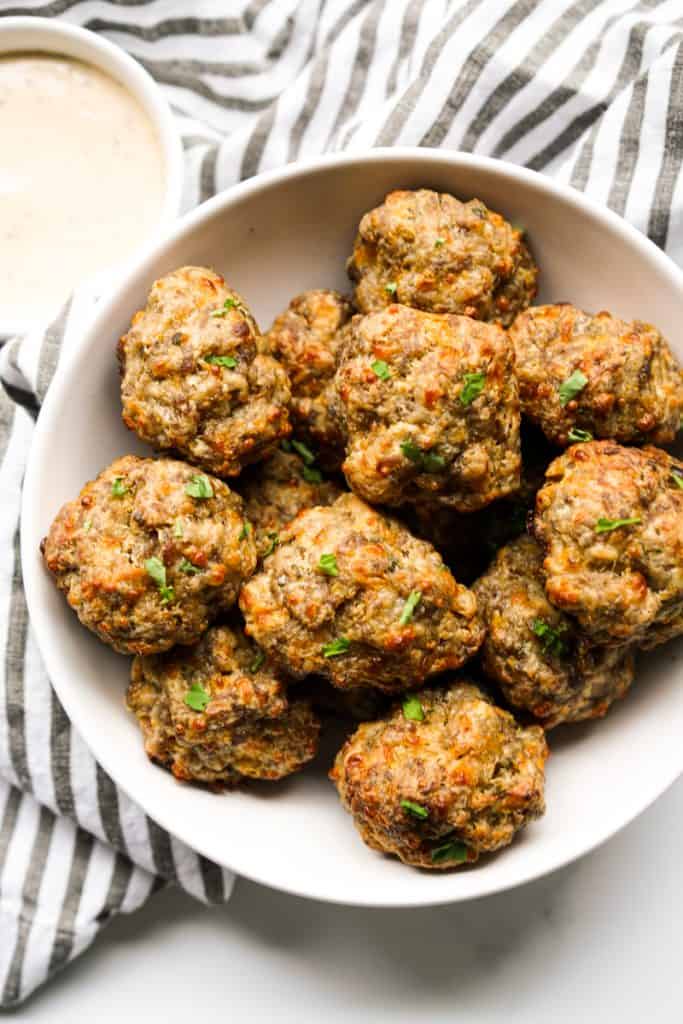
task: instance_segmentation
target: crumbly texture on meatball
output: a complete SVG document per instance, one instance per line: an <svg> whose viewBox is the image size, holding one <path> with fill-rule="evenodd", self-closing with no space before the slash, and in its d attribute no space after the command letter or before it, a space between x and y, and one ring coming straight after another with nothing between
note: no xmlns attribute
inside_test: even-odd
<svg viewBox="0 0 683 1024"><path fill-rule="evenodd" d="M579 633L573 620L551 605L545 593L541 549L532 537L522 536L500 550L492 566L473 586L487 630L481 657L485 672L500 684L503 694L511 704L530 712L547 728L564 723L603 716L613 701L624 696L634 679L634 655L629 648L593 646Z"/></svg>
<svg viewBox="0 0 683 1024"><path fill-rule="evenodd" d="M138 717L149 758L169 768L177 779L232 787L244 778L278 780L300 769L317 754L319 721L306 700L289 700L283 682L268 660L244 635L241 628L222 625L210 628L195 647L175 649L167 654L134 658L127 698L128 708Z"/></svg>
<svg viewBox="0 0 683 1024"><path fill-rule="evenodd" d="M569 304L537 306L520 314L510 329L510 337L514 346L522 412L541 427L551 442L564 446L574 441L591 440L581 434L587 431L596 438L607 438L628 443L667 443L673 440L678 431L683 409L683 377L666 341L655 327L641 321L625 322L604 311L592 316Z"/></svg>
<svg viewBox="0 0 683 1024"><path fill-rule="evenodd" d="M287 374L279 362L263 352L263 343L253 317L239 295L214 271L199 267L183 267L155 281L145 308L135 314L128 332L118 341L123 419L127 426L155 448L174 452L218 476L236 476L245 465L265 457L290 431L288 411L290 389Z"/></svg>
<svg viewBox="0 0 683 1024"><path fill-rule="evenodd" d="M462 665L480 646L484 636L473 593L457 583L432 545L414 538L400 523L374 510L349 493L327 508L318 507L301 513L280 535L280 542L258 573L241 591L240 602L249 634L286 671L299 679L311 674L321 675L341 689L363 686L393 692L408 689L434 674Z"/></svg>
<svg viewBox="0 0 683 1024"><path fill-rule="evenodd" d="M334 481L325 478L318 469L293 452L277 451L272 457L249 470L240 480L238 486L245 502L246 516L253 530L259 556L263 556L278 544L280 532L298 513L307 508L331 505L343 491Z"/></svg>
<svg viewBox="0 0 683 1024"><path fill-rule="evenodd" d="M269 350L281 363L289 373L292 395L290 414L296 435L312 446L322 466L337 470L344 458L344 440L337 422L330 410L329 385L335 373L341 330L351 317L353 311L350 301L339 293L331 290L310 290L294 298L287 309L277 317L264 339Z"/></svg>
<svg viewBox="0 0 683 1024"><path fill-rule="evenodd" d="M399 704L385 719L361 725L338 753L331 775L345 808L351 813L362 838L372 849L396 856L409 865L432 869L446 869L477 860L480 853L494 851L511 843L517 831L544 813L544 766L548 751L541 726L520 727L511 714L497 707L474 685L463 680L441 689L428 689L417 694L409 712Z"/></svg>
<svg viewBox="0 0 683 1024"><path fill-rule="evenodd" d="M243 501L221 481L179 461L125 456L114 462L83 488L78 498L62 507L41 546L46 565L82 623L120 653L149 654L164 651L176 644L193 644L221 610L235 603L239 588L256 566L256 549L252 538L244 533Z"/></svg>
<svg viewBox="0 0 683 1024"><path fill-rule="evenodd" d="M396 304L378 312L354 319L340 358L335 380L336 412L347 433L347 455L342 468L351 488L369 502L394 506L421 501L440 504L462 512L474 511L517 489L520 484L520 415L512 349L502 328L463 317L434 315Z"/></svg>
<svg viewBox="0 0 683 1024"><path fill-rule="evenodd" d="M517 313L528 306L536 295L538 269L524 241L523 233L476 198L464 203L450 195L422 189L414 191L396 191L388 194L383 204L363 215L347 270L355 286L355 302L361 312L380 310L394 301L435 313L463 314L478 319L509 325Z"/></svg>
<svg viewBox="0 0 683 1024"><path fill-rule="evenodd" d="M604 441L574 445L548 467L546 485L538 492L533 530L545 553L546 596L558 608L578 618L581 628L597 642L615 644L636 642L648 648L683 632L683 464L657 448L635 449Z"/></svg>

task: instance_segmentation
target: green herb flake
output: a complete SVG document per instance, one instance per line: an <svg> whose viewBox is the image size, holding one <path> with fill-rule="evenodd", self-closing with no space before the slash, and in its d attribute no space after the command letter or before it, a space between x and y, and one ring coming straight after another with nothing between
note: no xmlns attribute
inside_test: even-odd
<svg viewBox="0 0 683 1024"><path fill-rule="evenodd" d="M121 498L128 492L129 488L125 483L123 477L117 477L112 481L111 492L112 496L116 498Z"/></svg>
<svg viewBox="0 0 683 1024"><path fill-rule="evenodd" d="M202 569L194 564L186 558L183 558L178 567L179 571L187 575L195 575L201 573Z"/></svg>
<svg viewBox="0 0 683 1024"><path fill-rule="evenodd" d="M449 841L432 849L431 854L431 861L436 864L448 862L463 863L468 859L468 849L464 843L453 841Z"/></svg>
<svg viewBox="0 0 683 1024"><path fill-rule="evenodd" d="M385 285L385 291L389 294L393 296L397 293L397 284L394 282L390 282Z"/></svg>
<svg viewBox="0 0 683 1024"><path fill-rule="evenodd" d="M242 541L246 540L250 536L252 529L251 523L247 520L243 520L241 531L238 536L238 540Z"/></svg>
<svg viewBox="0 0 683 1024"><path fill-rule="evenodd" d="M271 532L266 535L269 541L268 548L264 551L263 556L264 558L272 554L277 546L279 545L279 534L275 532Z"/></svg>
<svg viewBox="0 0 683 1024"><path fill-rule="evenodd" d="M388 364L383 360L376 360L371 364L371 368L374 374L381 380L385 381L391 379L391 373Z"/></svg>
<svg viewBox="0 0 683 1024"><path fill-rule="evenodd" d="M567 646L562 638L561 633L567 631L564 629L557 629L552 626L543 620L536 618L531 625L532 632L540 639L544 653L551 653L559 657L564 656L567 652Z"/></svg>
<svg viewBox="0 0 683 1024"><path fill-rule="evenodd" d="M251 663L249 667L249 671L253 674L257 672L261 667L265 661L266 657L265 653L262 651L258 651Z"/></svg>
<svg viewBox="0 0 683 1024"><path fill-rule="evenodd" d="M405 626L409 624L413 617L414 612L420 602L422 595L421 591L417 590L413 590L406 600L399 620L400 626Z"/></svg>
<svg viewBox="0 0 683 1024"><path fill-rule="evenodd" d="M336 657L347 653L350 648L350 640L345 637L340 637L324 645L322 649L323 656L326 658Z"/></svg>
<svg viewBox="0 0 683 1024"><path fill-rule="evenodd" d="M400 448L404 456L414 463L421 463L423 454L420 448L410 439L406 439L400 443Z"/></svg>
<svg viewBox="0 0 683 1024"><path fill-rule="evenodd" d="M584 389L588 382L588 380L581 370L577 369L559 385L558 391L560 404L563 408L578 394Z"/></svg>
<svg viewBox="0 0 683 1024"><path fill-rule="evenodd" d="M593 441L593 436L591 432L578 428L572 427L568 435L568 440L573 443L583 443Z"/></svg>
<svg viewBox="0 0 683 1024"><path fill-rule="evenodd" d="M320 558L319 563L319 569L325 574L329 576L335 577L339 575L339 570L335 554L333 553L323 553Z"/></svg>
<svg viewBox="0 0 683 1024"><path fill-rule="evenodd" d="M229 298L225 300L222 308L211 312L210 315L213 318L222 318L226 316L227 312L238 306L237 300L233 298Z"/></svg>
<svg viewBox="0 0 683 1024"><path fill-rule="evenodd" d="M205 474L197 474L192 476L190 481L185 488L185 493L194 498L200 500L212 498L214 494L210 479Z"/></svg>
<svg viewBox="0 0 683 1024"><path fill-rule="evenodd" d="M411 800L401 800L399 805L412 816L421 820L427 819L429 815L429 811L421 805Z"/></svg>
<svg viewBox="0 0 683 1024"><path fill-rule="evenodd" d="M163 562L156 556L146 560L144 564L148 574L156 584L163 604L171 603L175 598L174 587L167 585L166 567Z"/></svg>
<svg viewBox="0 0 683 1024"><path fill-rule="evenodd" d="M464 375L464 384L459 394L459 400L463 406L468 406L479 396L484 389L486 381L486 375L483 371L482 372L468 373Z"/></svg>
<svg viewBox="0 0 683 1024"><path fill-rule="evenodd" d="M237 361L235 357L228 355L211 355L204 358L205 362L210 364L233 369L237 366Z"/></svg>
<svg viewBox="0 0 683 1024"><path fill-rule="evenodd" d="M413 721L423 721L425 717L423 707L418 697L414 695L408 695L404 700L402 706L403 715L406 720Z"/></svg>
<svg viewBox="0 0 683 1024"><path fill-rule="evenodd" d="M673 481L679 489L683 490L683 471L679 470L673 470L671 473L671 477Z"/></svg>
<svg viewBox="0 0 683 1024"><path fill-rule="evenodd" d="M303 443L296 440L292 440L291 445L293 449L303 460L306 465L311 466L315 461L315 454Z"/></svg>
<svg viewBox="0 0 683 1024"><path fill-rule="evenodd" d="M323 476L321 471L315 467L304 465L301 470L302 477L306 482L313 483L323 483Z"/></svg>
<svg viewBox="0 0 683 1024"><path fill-rule="evenodd" d="M211 699L210 695L197 683L193 683L191 687L186 693L184 697L184 703L193 710L200 712L205 710Z"/></svg>
<svg viewBox="0 0 683 1024"><path fill-rule="evenodd" d="M182 522L179 520L177 520L174 525L173 530L173 536L177 538L182 538L184 535Z"/></svg>
<svg viewBox="0 0 683 1024"><path fill-rule="evenodd" d="M85 520L83 524L83 528L84 532L89 532L92 527L92 520L88 519L89 520Z"/></svg>
<svg viewBox="0 0 683 1024"><path fill-rule="evenodd" d="M292 443L288 439L284 439L280 445L281 449L288 453L292 451Z"/></svg>
<svg viewBox="0 0 683 1024"><path fill-rule="evenodd" d="M437 238L436 238L434 243L435 247L440 248L444 246L445 242L444 238L440 237L439 237Z"/></svg>
<svg viewBox="0 0 683 1024"><path fill-rule="evenodd" d="M423 455L422 461L423 469L430 474L440 473L446 466L446 460L440 455L426 451Z"/></svg>
<svg viewBox="0 0 683 1024"><path fill-rule="evenodd" d="M619 528L639 524L643 521L640 516L617 519L599 518L594 528L596 533L601 533L610 532Z"/></svg>

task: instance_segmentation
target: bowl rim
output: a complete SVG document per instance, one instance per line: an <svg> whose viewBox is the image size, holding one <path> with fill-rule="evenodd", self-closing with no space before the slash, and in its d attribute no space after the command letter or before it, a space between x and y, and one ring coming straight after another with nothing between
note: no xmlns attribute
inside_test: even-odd
<svg viewBox="0 0 683 1024"><path fill-rule="evenodd" d="M184 162L182 142L170 105L161 88L141 64L121 47L92 31L79 26L40 16L11 16L0 19L0 54L3 58L17 52L36 52L71 58L93 66L118 82L139 104L153 125L159 142L165 173L164 195L159 220L143 245L158 238L178 216L181 209L184 173ZM0 338L26 333L37 326L34 320L7 321L0 319ZM97 279L105 281L113 279L127 267L131 257L98 272Z"/></svg>
<svg viewBox="0 0 683 1024"><path fill-rule="evenodd" d="M449 164L457 168L482 169L525 184L589 214L602 226L608 227L624 241L636 247L680 293L683 304L683 271L645 235L606 207L570 187L506 161L471 154L416 147L394 147L323 155L262 173L217 194L178 220L166 236L148 245L117 283L113 293L101 302L56 371L35 427L25 475L21 506L21 561L28 611L50 680L69 718L106 772L154 821L210 860L214 859L215 852L189 835L178 832L178 823L165 807L157 808L135 784L135 768L129 779L126 763L115 763L96 752L96 728L62 684L57 660L43 632L48 617L39 600L38 576L43 566L35 557L34 543L37 503L33 497L39 483L41 464L49 455L54 419L65 401L69 367L100 335L120 297L162 250L201 224L250 195L295 177L304 176L329 168L383 162L403 163L413 161L427 172L431 164ZM488 883L484 872L476 889L463 893L405 896L400 899L349 894L342 897L310 892L300 885L284 885L242 865L231 865L229 848L220 864L251 880L293 895L343 905L383 908L403 908L464 902L516 888L559 870L605 843L639 816L683 774L683 747L680 761L655 783L619 822L596 830L590 842L572 848L570 843L552 863L533 866L503 884L495 880Z"/></svg>

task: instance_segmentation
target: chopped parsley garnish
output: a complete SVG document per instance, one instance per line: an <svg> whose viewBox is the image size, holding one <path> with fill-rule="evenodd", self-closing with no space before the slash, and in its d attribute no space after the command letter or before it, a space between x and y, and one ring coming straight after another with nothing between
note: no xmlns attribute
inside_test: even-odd
<svg viewBox="0 0 683 1024"><path fill-rule="evenodd" d="M178 567L181 572L188 575L195 575L201 573L202 569L194 564L186 558L183 558Z"/></svg>
<svg viewBox="0 0 683 1024"><path fill-rule="evenodd" d="M211 699L210 695L197 683L193 683L191 687L186 693L184 697L185 704L195 711L202 712L205 710Z"/></svg>
<svg viewBox="0 0 683 1024"><path fill-rule="evenodd" d="M111 491L112 497L121 498L128 492L129 488L125 483L123 477L117 477L112 481Z"/></svg>
<svg viewBox="0 0 683 1024"><path fill-rule="evenodd" d="M266 535L270 543L267 548L264 552L263 557L271 555L279 543L279 534L275 532L270 532Z"/></svg>
<svg viewBox="0 0 683 1024"><path fill-rule="evenodd" d="M558 389L560 405L564 407L578 394L584 389L588 382L588 380L581 370L577 369L567 378L561 383Z"/></svg>
<svg viewBox="0 0 683 1024"><path fill-rule="evenodd" d="M212 311L210 315L213 318L221 318L226 316L227 312L238 306L237 300L233 298L227 298L224 303L222 308Z"/></svg>
<svg viewBox="0 0 683 1024"><path fill-rule="evenodd" d="M83 525L83 529L85 532L89 532L89 531L92 527L92 520L89 519L84 521Z"/></svg>
<svg viewBox="0 0 683 1024"><path fill-rule="evenodd" d="M182 538L184 536L182 523L178 520L174 523L173 531L173 535L177 538Z"/></svg>
<svg viewBox="0 0 683 1024"><path fill-rule="evenodd" d="M335 577L339 575L339 570L335 554L333 553L323 553L320 558L319 563L319 568L324 574Z"/></svg>
<svg viewBox="0 0 683 1024"><path fill-rule="evenodd" d="M442 246L445 244L445 240L443 238L439 237L435 240L434 244L436 248L444 247Z"/></svg>
<svg viewBox="0 0 683 1024"><path fill-rule="evenodd" d="M212 498L214 494L212 486L208 477L203 474L195 474L185 488L185 493L194 498L199 500Z"/></svg>
<svg viewBox="0 0 683 1024"><path fill-rule="evenodd" d="M350 648L350 640L345 637L340 637L324 645L322 649L322 653L325 658L336 657L347 653Z"/></svg>
<svg viewBox="0 0 683 1024"><path fill-rule="evenodd" d="M402 706L403 715L406 720L413 721L423 721L425 716L422 705L418 697L414 695L409 695L404 700Z"/></svg>
<svg viewBox="0 0 683 1024"><path fill-rule="evenodd" d="M399 805L411 815L419 819L424 820L428 818L429 814L428 810L426 808L419 804L410 800L401 800Z"/></svg>
<svg viewBox="0 0 683 1024"><path fill-rule="evenodd" d="M167 585L166 568L164 564L158 557L154 556L145 561L145 568L148 574L157 585L161 599L163 605L172 602L175 598L174 587Z"/></svg>
<svg viewBox="0 0 683 1024"><path fill-rule="evenodd" d="M258 651L251 663L249 668L250 673L254 674L258 671L265 661L266 656L263 651Z"/></svg>
<svg viewBox="0 0 683 1024"><path fill-rule="evenodd" d="M567 652L567 645L563 640L561 635L566 629L557 629L541 619L534 619L531 628L534 633L540 640L544 653L551 653L559 657L564 656Z"/></svg>
<svg viewBox="0 0 683 1024"><path fill-rule="evenodd" d="M678 488L683 490L683 471L679 470L672 470L671 477L674 482Z"/></svg>
<svg viewBox="0 0 683 1024"><path fill-rule="evenodd" d="M482 372L468 373L464 375L464 385L460 392L459 397L460 401L463 406L467 406L479 396L485 387L486 379L486 375L483 371Z"/></svg>
<svg viewBox="0 0 683 1024"><path fill-rule="evenodd" d="M391 295L395 295L397 290L397 284L394 282L390 282L385 285L385 291Z"/></svg>
<svg viewBox="0 0 683 1024"><path fill-rule="evenodd" d="M251 523L247 520L243 520L241 531L238 536L238 540L241 541L246 540L250 536L252 529Z"/></svg>
<svg viewBox="0 0 683 1024"><path fill-rule="evenodd" d="M375 375L381 380L385 381L391 379L391 373L388 364L383 360L376 360L371 364L371 368Z"/></svg>
<svg viewBox="0 0 683 1024"><path fill-rule="evenodd" d="M413 614L419 603L422 596L421 591L417 590L412 590L405 602L399 621L402 626L408 625L413 618Z"/></svg>
<svg viewBox="0 0 683 1024"><path fill-rule="evenodd" d="M593 436L591 432L578 428L572 427L568 435L568 440L573 443L578 443L589 442L593 440Z"/></svg>
<svg viewBox="0 0 683 1024"><path fill-rule="evenodd" d="M641 517L637 516L633 517L617 519L599 518L594 528L596 533L610 532L621 527L640 524L642 521Z"/></svg>
<svg viewBox="0 0 683 1024"><path fill-rule="evenodd" d="M305 481L311 483L321 483L323 480L323 476L320 470L315 467L312 467L308 465L304 465L301 470L302 476Z"/></svg>
<svg viewBox="0 0 683 1024"><path fill-rule="evenodd" d="M292 443L287 438L281 442L280 446L283 451L287 452L292 452Z"/></svg>
<svg viewBox="0 0 683 1024"><path fill-rule="evenodd" d="M428 473L437 473L444 469L446 463L443 457L435 453L422 451L411 439L406 439L399 445L404 456L414 463L419 465L421 469Z"/></svg>
<svg viewBox="0 0 683 1024"><path fill-rule="evenodd" d="M211 364L233 369L237 366L237 361L235 357L228 355L211 355L204 358L204 361Z"/></svg>
<svg viewBox="0 0 683 1024"><path fill-rule="evenodd" d="M315 455L304 443L296 440L292 440L291 445L295 452L300 455L306 465L312 465L315 461Z"/></svg>
<svg viewBox="0 0 683 1024"><path fill-rule="evenodd" d="M431 854L432 863L442 863L450 861L461 863L467 860L468 856L468 851L466 845L460 842L450 841L432 849Z"/></svg>

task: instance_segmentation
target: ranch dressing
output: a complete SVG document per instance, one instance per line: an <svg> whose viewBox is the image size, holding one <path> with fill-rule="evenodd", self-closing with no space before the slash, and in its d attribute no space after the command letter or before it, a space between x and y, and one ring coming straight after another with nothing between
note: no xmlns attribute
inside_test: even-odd
<svg viewBox="0 0 683 1024"><path fill-rule="evenodd" d="M54 313L78 281L124 260L150 233L160 218L165 185L163 158L155 128L135 98L123 86L93 66L61 56L27 53L0 57L0 323L35 321Z"/></svg>

